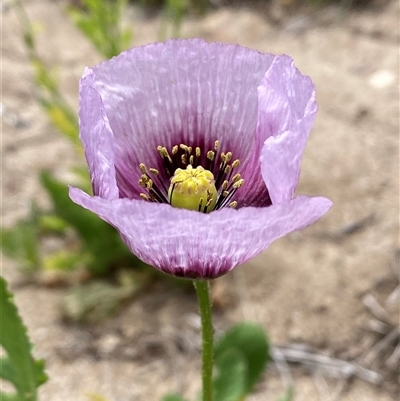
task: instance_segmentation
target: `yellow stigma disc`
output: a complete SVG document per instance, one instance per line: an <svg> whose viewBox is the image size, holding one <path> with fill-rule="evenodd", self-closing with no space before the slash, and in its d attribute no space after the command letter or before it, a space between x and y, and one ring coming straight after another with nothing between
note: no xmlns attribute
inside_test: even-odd
<svg viewBox="0 0 400 401"><path fill-rule="evenodd" d="M185 169L177 168L171 180L168 195L170 204L175 207L204 212L212 212L216 204L218 195L216 190L214 177L212 173L200 166L194 168L190 165Z"/></svg>

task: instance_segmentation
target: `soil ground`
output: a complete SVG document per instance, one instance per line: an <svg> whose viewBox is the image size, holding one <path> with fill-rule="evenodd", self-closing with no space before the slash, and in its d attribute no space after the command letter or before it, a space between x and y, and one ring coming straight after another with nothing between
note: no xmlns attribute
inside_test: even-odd
<svg viewBox="0 0 400 401"><path fill-rule="evenodd" d="M312 227L279 240L260 256L215 282L214 291L221 292L222 306L215 315L217 333L240 320L258 321L267 330L273 344L304 343L328 355L352 361L369 350L376 338L366 329L371 316L363 302L364 295L372 294L382 303L398 285L397 263L399 190L398 149L399 117L398 84L399 2L393 1L342 14L336 7L324 7L316 12L270 19L270 9L224 6L209 12L204 18L190 17L184 21L182 32L184 37L202 37L207 40L237 43L265 52L290 54L303 73L311 76L317 87L319 114L305 153L298 193L325 196L333 200L334 206L327 216ZM81 327L62 324L58 305L67 290L18 285L22 277L15 262L3 258L2 272L15 292L17 303L28 327L37 355L47 360L47 370L51 379L40 391L42 401L87 400L87 393L103 394L109 401L158 400L168 391L181 391L189 399L199 388L199 337L196 304L193 293L165 284L156 284L117 315L95 327ZM2 1L2 30L2 222L6 227L28 213L30 199L41 196L36 172L47 167L68 181L68 169L77 161L69 144L56 133L35 101L31 70L21 38L21 31L9 2ZM46 0L25 0L25 5L37 32L39 48L47 63L58 66L64 91L75 106L77 102L77 82L85 66L97 63L101 59L70 22L61 2ZM291 367L296 389L296 401L332 400L357 401L397 400L396 372L387 368L381 357L367 366L384 374L380 384L370 383L357 377L352 380L332 379L318 371L309 372L301 367ZM135 30L134 46L156 41L160 19L133 8L126 17ZM249 401L276 400L283 390L281 378L273 365Z"/></svg>

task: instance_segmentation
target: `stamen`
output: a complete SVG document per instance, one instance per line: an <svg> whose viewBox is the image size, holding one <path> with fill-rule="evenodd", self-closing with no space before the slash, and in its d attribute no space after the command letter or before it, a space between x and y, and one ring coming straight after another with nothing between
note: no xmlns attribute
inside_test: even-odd
<svg viewBox="0 0 400 401"><path fill-rule="evenodd" d="M147 182L149 178L148 177L146 174L143 174L139 180L138 182L139 184L140 185L145 188L147 187Z"/></svg>
<svg viewBox="0 0 400 401"><path fill-rule="evenodd" d="M228 196L224 198L225 197L220 197L219 200L218 204L216 205L215 209L218 210L226 206L230 201L234 195L236 193L237 189L232 190L234 191L229 192L229 194Z"/></svg>
<svg viewBox="0 0 400 401"><path fill-rule="evenodd" d="M139 168L142 173L142 174L146 174L147 170L145 165L142 163L140 163L139 166Z"/></svg>
<svg viewBox="0 0 400 401"><path fill-rule="evenodd" d="M208 151L207 154L207 159L210 159L208 160L213 161L215 156L215 153L212 151Z"/></svg>
<svg viewBox="0 0 400 401"><path fill-rule="evenodd" d="M233 188L236 189L240 188L243 184L244 183L244 179L239 179L238 181L233 184Z"/></svg>
<svg viewBox="0 0 400 401"><path fill-rule="evenodd" d="M172 176L175 170L174 165L174 163L167 150L166 147L159 146L158 145L157 150L163 159L164 165L164 166L168 175L171 176Z"/></svg>
<svg viewBox="0 0 400 401"><path fill-rule="evenodd" d="M232 152L220 152L220 140L215 140L212 149L207 151L198 146L194 148L183 143L172 146L169 152L165 146L157 146L157 150L162 158L167 177L171 177L169 189L164 173L156 168L148 167L143 163L138 164L141 174L138 184L145 189L145 193L141 193L140 197L144 200L163 203L169 203L173 206L204 212L221 209L226 206L234 208L239 204L232 199L235 193L244 183L240 173L235 174L234 170L240 166L240 159L232 160ZM212 179L206 178L207 174L211 174ZM194 195L198 197L190 200ZM201 157L205 153L206 158Z"/></svg>
<svg viewBox="0 0 400 401"><path fill-rule="evenodd" d="M237 168L240 164L240 160L238 159L236 159L232 164L232 168Z"/></svg>
<svg viewBox="0 0 400 401"><path fill-rule="evenodd" d="M162 203L168 203L166 197L160 189L155 185L153 180L152 180L147 173L143 173L138 181L139 185L146 189L149 193L149 195L143 194L139 194L142 198L147 200L156 201ZM142 172L145 171L145 166L142 162L139 166ZM165 193L167 192L164 185L160 179L160 182L163 188ZM153 170L158 173L158 170L154 169L150 169L150 171ZM147 199L145 197L143 196L147 196Z"/></svg>
<svg viewBox="0 0 400 401"><path fill-rule="evenodd" d="M166 148L167 147L158 146L157 149L160 155L164 158L167 158L172 164L172 160Z"/></svg>
<svg viewBox="0 0 400 401"><path fill-rule="evenodd" d="M227 157L225 153L221 153L221 159L223 160L220 164L219 170L218 173L216 180L216 188L218 189L220 186L223 179L223 175L225 174L225 168L227 167L226 158Z"/></svg>
<svg viewBox="0 0 400 401"><path fill-rule="evenodd" d="M241 174L236 174L232 179L233 183L235 183L241 178Z"/></svg>
<svg viewBox="0 0 400 401"><path fill-rule="evenodd" d="M149 189L149 193L150 197L153 201L157 201L159 203L167 203L166 200L163 195L156 191L155 189L156 187Z"/></svg>

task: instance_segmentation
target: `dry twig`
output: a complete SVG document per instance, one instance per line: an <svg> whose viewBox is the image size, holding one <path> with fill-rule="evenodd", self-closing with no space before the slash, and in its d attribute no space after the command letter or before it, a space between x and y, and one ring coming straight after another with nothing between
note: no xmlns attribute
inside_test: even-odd
<svg viewBox="0 0 400 401"><path fill-rule="evenodd" d="M365 368L358 364L330 357L326 355L316 352L312 348L305 344L287 344L289 345L277 346L272 346L272 355L274 359L284 358L287 362L298 363L308 368L312 371L318 370L324 375L331 377L348 379L349 378L355 376L372 383L379 383L382 379L381 375L377 372Z"/></svg>

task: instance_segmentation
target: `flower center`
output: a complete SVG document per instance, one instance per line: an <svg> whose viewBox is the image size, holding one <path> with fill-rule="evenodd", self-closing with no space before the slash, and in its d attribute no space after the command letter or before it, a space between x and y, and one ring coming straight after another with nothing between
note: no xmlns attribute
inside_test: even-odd
<svg viewBox="0 0 400 401"><path fill-rule="evenodd" d="M168 198L171 205L175 207L204 212L206 213L215 209L218 195L213 174L209 171L200 166L194 168L190 165L185 169L178 168L171 179L171 181L168 193Z"/></svg>
<svg viewBox="0 0 400 401"><path fill-rule="evenodd" d="M139 183L146 191L139 196L148 201L162 203L169 203L173 207L189 209L207 213L227 206L235 208L238 204L233 198L238 189L243 185L244 181L237 171L240 164L239 158L232 161L232 152L220 152L220 145L217 139L212 150L204 151L199 147L192 147L182 144L173 146L169 152L166 147L158 146L156 151L160 154L165 171L165 175L154 168L147 168L145 164L140 163L139 168L141 172Z"/></svg>

